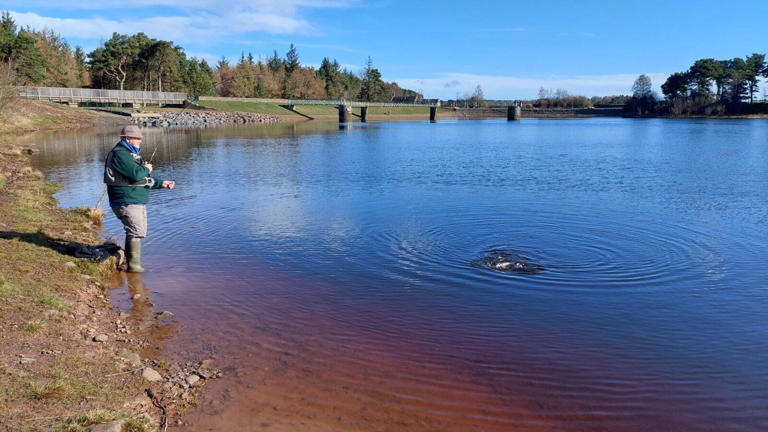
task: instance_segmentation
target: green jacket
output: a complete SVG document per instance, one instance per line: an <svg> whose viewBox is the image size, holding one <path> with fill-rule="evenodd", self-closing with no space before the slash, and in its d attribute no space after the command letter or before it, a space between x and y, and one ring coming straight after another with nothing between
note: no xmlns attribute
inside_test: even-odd
<svg viewBox="0 0 768 432"><path fill-rule="evenodd" d="M145 167L141 158L138 154L134 153L122 143L118 143L110 152L106 159L104 180L107 186L109 201L111 206L127 204L147 204L149 200L149 189L157 189L162 187L162 179L150 177L149 169Z"/></svg>

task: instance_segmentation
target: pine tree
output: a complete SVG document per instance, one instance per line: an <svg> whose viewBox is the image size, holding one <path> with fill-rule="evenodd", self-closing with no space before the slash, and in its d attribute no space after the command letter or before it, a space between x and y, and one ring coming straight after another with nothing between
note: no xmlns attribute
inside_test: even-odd
<svg viewBox="0 0 768 432"><path fill-rule="evenodd" d="M389 88L381 79L381 74L372 64L372 59L368 57L366 68L363 70L361 78L361 85L358 98L363 101L386 101L391 100L391 96L389 93Z"/></svg>
<svg viewBox="0 0 768 432"><path fill-rule="evenodd" d="M85 87L90 85L90 78L89 73L87 68L86 57L84 51L80 46L76 47L74 55L75 59L77 79L77 87Z"/></svg>
<svg viewBox="0 0 768 432"><path fill-rule="evenodd" d="M289 75L300 67L299 58L297 51L294 45L291 42L289 51L286 53L286 57L284 65L286 73Z"/></svg>
<svg viewBox="0 0 768 432"><path fill-rule="evenodd" d="M268 68L271 72L275 73L281 70L283 66L283 63L278 54L276 50L274 50L274 52L273 56L268 59L267 64Z"/></svg>

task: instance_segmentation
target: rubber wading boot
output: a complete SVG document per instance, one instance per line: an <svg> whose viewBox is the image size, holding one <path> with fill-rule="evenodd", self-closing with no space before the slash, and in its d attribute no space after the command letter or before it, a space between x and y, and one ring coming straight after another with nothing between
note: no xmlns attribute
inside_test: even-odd
<svg viewBox="0 0 768 432"><path fill-rule="evenodd" d="M141 265L141 238L128 237L126 240L126 247L127 271L133 273L142 273L146 271Z"/></svg>

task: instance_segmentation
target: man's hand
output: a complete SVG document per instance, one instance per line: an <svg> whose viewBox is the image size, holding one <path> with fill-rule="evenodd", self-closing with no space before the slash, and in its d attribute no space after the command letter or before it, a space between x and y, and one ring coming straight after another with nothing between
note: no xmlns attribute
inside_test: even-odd
<svg viewBox="0 0 768 432"><path fill-rule="evenodd" d="M153 167L151 163L146 163L144 166L149 169L150 174L153 170Z"/></svg>
<svg viewBox="0 0 768 432"><path fill-rule="evenodd" d="M162 182L162 188L167 188L165 189L172 190L175 186L175 181L168 181L166 180Z"/></svg>

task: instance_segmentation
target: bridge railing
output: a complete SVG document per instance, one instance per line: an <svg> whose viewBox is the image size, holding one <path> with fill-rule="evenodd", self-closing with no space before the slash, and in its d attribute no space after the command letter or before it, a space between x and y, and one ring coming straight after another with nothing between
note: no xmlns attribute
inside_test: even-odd
<svg viewBox="0 0 768 432"><path fill-rule="evenodd" d="M151 103L174 104L183 104L187 98L187 94L182 92L167 92L99 89L73 88L43 87L17 87L17 94L22 98L62 102L90 102L113 103Z"/></svg>
<svg viewBox="0 0 768 432"><path fill-rule="evenodd" d="M230 101L260 103L273 103L283 105L349 105L353 107L366 107L370 106L381 107L429 107L437 105L432 103L406 103L368 102L352 101L341 99L291 99L269 98L237 98L227 97L205 96L200 96L200 101Z"/></svg>

